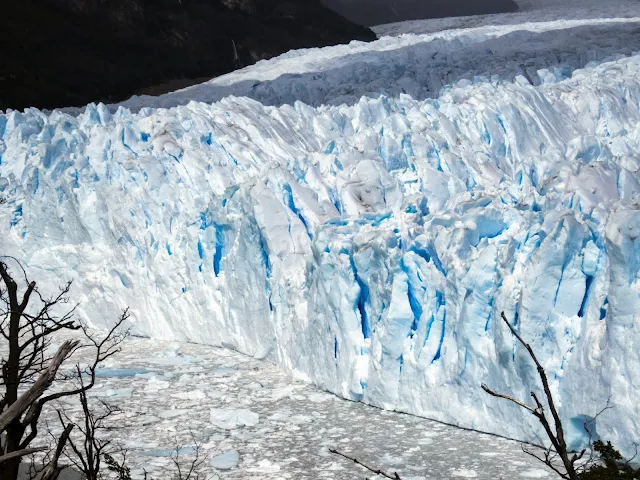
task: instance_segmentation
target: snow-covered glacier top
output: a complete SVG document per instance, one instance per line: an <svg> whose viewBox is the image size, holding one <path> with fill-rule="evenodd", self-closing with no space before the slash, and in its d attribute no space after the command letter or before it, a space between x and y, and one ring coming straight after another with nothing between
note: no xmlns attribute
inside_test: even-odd
<svg viewBox="0 0 640 480"><path fill-rule="evenodd" d="M223 345L269 360L346 398L523 439L534 439L535 419L507 403L486 396L479 387L483 382L524 399L538 386L534 367L498 318L502 310L538 353L550 377L574 446L584 442L581 424L611 400L615 407L598 417L597 432L629 452L640 435L640 209L640 35L640 5L627 2L619 15L521 23L498 22L480 27L381 38L378 42L293 52L201 85L158 98L135 97L120 107L90 104L85 110L9 112L0 116L0 205L0 250L23 261L32 277L51 289L68 279L75 280L73 298L82 302L78 312L96 327L112 322L121 306L130 305L137 334Z"/></svg>

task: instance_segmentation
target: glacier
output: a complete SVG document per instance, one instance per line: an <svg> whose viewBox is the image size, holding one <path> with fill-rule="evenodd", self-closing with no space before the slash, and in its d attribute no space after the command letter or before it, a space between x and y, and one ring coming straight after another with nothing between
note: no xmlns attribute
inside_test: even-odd
<svg viewBox="0 0 640 480"><path fill-rule="evenodd" d="M343 398L537 443L544 437L533 417L507 402L487 397L480 383L523 399L539 387L534 365L499 319L502 311L534 349L548 372L572 446L584 445L583 418L594 416L610 399L614 407L597 418L597 433L629 453L640 436L640 179L640 16L596 21L540 22L528 29L520 25L490 26L475 32L460 30L382 38L377 42L294 52L195 87L157 98L135 97L119 106L90 105L83 109L9 111L0 115L0 253L19 259L42 287L51 289L71 279L79 316L97 328L111 323L121 307L130 306L135 334L228 347L266 360Z"/></svg>

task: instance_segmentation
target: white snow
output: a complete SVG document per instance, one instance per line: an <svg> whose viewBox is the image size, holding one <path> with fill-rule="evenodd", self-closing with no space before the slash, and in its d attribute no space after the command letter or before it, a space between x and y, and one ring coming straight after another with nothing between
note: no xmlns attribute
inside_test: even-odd
<svg viewBox="0 0 640 480"><path fill-rule="evenodd" d="M600 22L618 21L622 19L637 17L638 13L637 6L630 0L609 0L605 2L600 2L596 0L514 0L519 6L519 11L514 13L481 16L453 17L449 18L411 21L377 26L373 28L379 36L415 33L419 34L449 30L463 30L510 25L516 25L524 29L528 29L542 23L553 22L561 29L579 23L594 24Z"/></svg>
<svg viewBox="0 0 640 480"><path fill-rule="evenodd" d="M0 116L0 194L8 200L0 206L1 252L22 259L32 277L51 289L67 279L74 280L73 299L81 301L78 314L95 326L106 326L129 304L136 333L157 338L223 345L274 362L295 375L343 397L474 428L531 440L536 420L504 401L488 398L479 388L481 382L525 400L538 388L534 367L498 318L502 310L539 355L549 375L573 447L585 442L580 419L601 410L610 396L616 407L598 417L597 432L630 453L639 434L640 318L640 215L638 204L640 189L640 6L636 1L555 7L553 20L538 11L484 18L482 26L385 38L376 42L292 52L198 86L158 98L136 97L123 104L132 109L90 105L85 110L11 112ZM154 363L183 366L191 376L204 372L195 360L170 351ZM410 28L433 32L425 22ZM167 379L147 385L157 391ZM219 375L234 375L223 367Z"/></svg>
<svg viewBox="0 0 640 480"><path fill-rule="evenodd" d="M151 106L169 108L196 100L202 102L217 102L228 96L248 97L267 105L293 104L300 101L312 106L354 104L363 96L376 98L381 94L397 97L403 92L418 100L440 97L442 89L463 80L472 82L484 79L511 83L517 75L523 75L536 86L544 81L537 70L550 69L556 79L566 78L575 70L593 61L600 61L619 54L629 55L640 49L636 31L640 18L640 8L630 0L623 0L627 8L616 8L617 16L608 18L565 18L555 16L539 18L521 17L519 22L501 24L504 16L490 16L490 22L469 28L459 24L465 20L480 22L478 17L411 22L381 27L381 34L411 32L398 36L385 36L372 43L353 42L347 45L321 49L294 50L278 57L214 79L208 82L158 97L136 96L118 105L136 111ZM442 30L448 20L461 27ZM581 12L569 5L565 13ZM522 23L523 18L533 20Z"/></svg>

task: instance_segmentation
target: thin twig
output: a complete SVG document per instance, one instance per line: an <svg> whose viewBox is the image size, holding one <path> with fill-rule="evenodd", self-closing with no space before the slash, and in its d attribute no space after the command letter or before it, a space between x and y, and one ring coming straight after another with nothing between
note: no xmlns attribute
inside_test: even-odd
<svg viewBox="0 0 640 480"><path fill-rule="evenodd" d="M354 462L356 464L361 466L365 468L371 472L377 475L381 475L386 478L394 480L401 480L401 478L396 471L393 474L393 476L379 469L374 468L367 465L353 457L351 457L335 449L329 449L329 452L343 457L344 458Z"/></svg>

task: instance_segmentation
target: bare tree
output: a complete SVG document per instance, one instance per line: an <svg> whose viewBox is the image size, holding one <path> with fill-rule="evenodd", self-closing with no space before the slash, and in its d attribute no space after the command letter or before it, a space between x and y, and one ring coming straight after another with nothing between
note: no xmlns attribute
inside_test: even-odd
<svg viewBox="0 0 640 480"><path fill-rule="evenodd" d="M51 451L47 454L45 463L43 468L35 473L32 477L35 480L56 480L62 471L66 467L59 464L59 461L62 455L72 429L73 429L73 425L68 425L58 439L57 438L55 449Z"/></svg>
<svg viewBox="0 0 640 480"><path fill-rule="evenodd" d="M105 463L109 471L114 472L117 477L117 480L131 480L131 473L129 468L127 465L127 450L121 450L120 453L121 460L118 461L113 455L109 453L105 453L104 456ZM146 473L145 476L146 479Z"/></svg>
<svg viewBox="0 0 640 480"><path fill-rule="evenodd" d="M120 412L119 408L99 400L99 409L89 405L87 390L82 389L78 396L82 409L82 416L80 421L75 421L70 418L66 411L59 409L57 412L60 422L64 428L75 427L79 438L70 437L68 441L68 447L65 451L65 456L84 476L86 480L99 480L103 460L107 455L112 458L117 453L121 453L123 449L119 448L110 441L101 437L100 432L109 429L108 419L115 413ZM85 383L79 366L76 364L76 371L80 386L84 387Z"/></svg>
<svg viewBox="0 0 640 480"><path fill-rule="evenodd" d="M542 384L543 390L551 415L552 420L549 419L542 403L535 392L531 391L531 396L536 406L531 406L508 395L500 394L495 392L483 384L482 389L492 396L505 399L527 410L536 417L544 429L551 443L550 447L540 456L530 451L528 453L544 463L561 477L568 480L575 480L579 479L575 464L585 455L585 449L579 453L571 453L567 447L564 434L564 430L551 392L546 374L532 349L517 332L502 312L501 317L512 333L527 351L535 365ZM557 464L558 458L562 464L563 472Z"/></svg>
<svg viewBox="0 0 640 480"><path fill-rule="evenodd" d="M201 466L205 463L208 457L207 456L203 456L201 451L202 447L196 438L192 431L189 432L193 443L193 457L191 460L183 461L180 457L180 453L186 448L178 443L171 455L171 459L177 472L174 480L208 480L207 476L202 474L199 470Z"/></svg>
<svg viewBox="0 0 640 480"><path fill-rule="evenodd" d="M51 402L64 398L84 394L94 386L96 371L99 364L120 351L120 345L129 332L120 333L120 327L128 318L128 310L124 311L112 328L101 340L97 340L86 328L74 319L75 305L68 309L66 313L58 315L57 310L69 303L68 294L72 283L67 283L56 296L50 297L41 295L35 282L28 280L26 273L16 261L23 274L26 287L21 294L18 285L5 262L0 261L0 334L6 346L0 346L1 357L0 398L0 461L4 480L16 480L22 457L40 451L44 447L31 447L39 435L38 425L44 407ZM58 464L74 425L68 424L59 438L48 464L40 472L40 480L54 480L61 470ZM78 348L93 348L93 356L87 367L81 369L79 364L73 372L64 375L59 372L61 366ZM84 333L85 343L69 340L62 343L54 354L50 350L54 335L60 331L80 330ZM46 394L52 386L56 386L55 392Z"/></svg>
<svg viewBox="0 0 640 480"><path fill-rule="evenodd" d="M540 454L523 446L524 452L545 464L560 477L567 480L590 479L633 479L640 478L640 471L631 467L631 462L635 456L623 463L621 455L609 442L605 443L599 440L593 441L592 435L593 425L599 416L612 407L608 398L606 405L592 418L584 422L584 428L588 435L589 456L584 458L586 448L579 452L570 451L566 444L563 426L556 407L546 374L530 345L524 341L502 312L501 317L511 332L526 350L536 366L537 372L542 384L544 395L551 414L551 419L547 416L544 406L534 391L530 393L536 406L531 406L508 395L497 393L483 384L482 389L492 396L505 399L528 411L538 419L551 443L546 449L542 449Z"/></svg>
<svg viewBox="0 0 640 480"><path fill-rule="evenodd" d="M180 454L188 447L182 444L176 439L176 446L171 453L170 458L174 467L174 473L171 477L172 480L208 480L215 477L203 474L200 470L201 466L209 459L208 455L202 455L202 446L191 430L190 435L193 445L193 450L192 454L185 458ZM144 480L154 480L154 478L143 468Z"/></svg>

